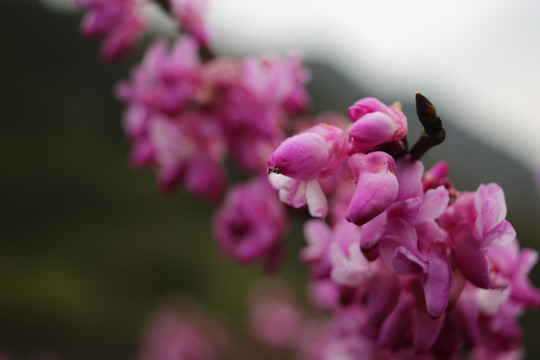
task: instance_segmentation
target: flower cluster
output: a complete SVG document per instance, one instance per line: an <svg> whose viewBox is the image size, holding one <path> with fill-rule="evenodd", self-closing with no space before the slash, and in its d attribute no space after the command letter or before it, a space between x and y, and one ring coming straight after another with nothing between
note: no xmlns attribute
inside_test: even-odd
<svg viewBox="0 0 540 360"><path fill-rule="evenodd" d="M117 95L128 104L123 120L126 132L133 144L132 161L137 166L150 166L157 169L160 188L167 193L181 184L193 193L217 202L222 197L227 177L224 165L224 157L228 154L240 169L257 174L265 171L266 159L271 152L285 137L283 126L290 115L305 109L308 104L308 98L302 86L308 78L296 54L284 60L273 57L248 58L238 61L227 58L217 58L204 62L198 56L199 44L195 39L187 36L178 40L170 50L165 42L159 41L150 47L140 66L134 69L131 79L120 83L117 88Z"/></svg>
<svg viewBox="0 0 540 360"><path fill-rule="evenodd" d="M143 6L154 1L154 0L73 0L76 4L87 11L81 26L81 33L88 38L103 38L104 42L100 52L101 59L108 62L117 60L125 56L132 51L147 27L148 22L143 13ZM155 0L158 3L171 8L175 17L180 23L183 30L197 38L202 44L207 45L209 41L209 32L203 18L206 8L206 0Z"/></svg>
<svg viewBox="0 0 540 360"><path fill-rule="evenodd" d="M91 38L104 38L100 56L105 61L112 61L120 58L131 52L146 26L146 22L141 13L140 7L135 0L75 0L76 4L88 11L83 20L81 30L84 36Z"/></svg>
<svg viewBox="0 0 540 360"><path fill-rule="evenodd" d="M283 59L272 55L237 59L214 56L209 48L210 35L204 23L206 0L155 0L169 10L185 34L172 44L158 40L147 50L140 65L116 89L117 96L126 103L123 126L132 145L131 162L137 167L150 167L157 172L160 191L167 193L181 187L220 206L214 217L214 233L222 253L243 264L261 260L270 272L278 267L284 247L282 239L287 229L286 205L306 209L313 218L306 221L303 229L308 244L299 255L310 271L310 300L333 315L329 321L309 321L303 312L283 298L258 298L254 304L252 328L258 339L270 346L296 348L301 359L457 359L466 351L471 359L519 359L521 334L517 318L524 310L540 306L540 292L526 279L537 258L536 251L519 249L514 228L506 219L506 207L503 190L496 184L482 184L475 192L457 191L448 177L448 165L442 161L426 172L420 159L424 152L443 141L446 133L430 101L417 93L417 113L425 131L410 150L407 145L408 125L399 103L387 105L374 98L363 98L348 108L349 121L334 113L295 120L307 110L310 101L304 86L310 77L296 52ZM82 25L87 36L104 37L103 58L116 59L131 50L145 27L138 0L75 0L89 11ZM179 320L167 313L159 317L149 333L147 348L140 359L170 359L169 351L193 359L215 358L214 347L205 347L204 333L188 319ZM229 187L232 165L253 179Z"/></svg>
<svg viewBox="0 0 540 360"><path fill-rule="evenodd" d="M312 269L311 293L314 303L335 313L334 330L327 334L328 348L320 359L332 359L347 353L347 358L455 358L465 348L474 348L472 358L481 359L497 355L518 353L521 335L516 319L525 309L540 306L540 292L527 281L527 274L538 257L533 250L519 250L515 230L506 219L506 205L502 189L494 183L482 185L474 192L458 192L447 177L448 167L444 161L425 173L422 162L403 151L407 125L398 105L387 106L372 98L365 98L352 105L348 113L353 122L347 134L338 127L322 124L316 125L284 141L268 159L271 181L279 191L280 199L296 208L306 204L311 215L330 218L330 225L316 218L305 223L305 233L308 245L301 253L301 258Z"/></svg>

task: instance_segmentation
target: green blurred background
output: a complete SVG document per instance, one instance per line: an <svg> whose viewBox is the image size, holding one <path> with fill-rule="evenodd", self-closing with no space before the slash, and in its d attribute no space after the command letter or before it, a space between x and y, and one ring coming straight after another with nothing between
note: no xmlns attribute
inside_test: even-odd
<svg viewBox="0 0 540 360"><path fill-rule="evenodd" d="M97 61L98 43L84 41L79 35L80 14L56 13L33 1L1 0L0 5L0 120L0 159L3 165L0 180L0 348L23 358L38 351L50 351L65 359L129 359L134 357L145 324L164 295L178 292L190 294L243 338L246 293L263 274L259 266L242 267L220 257L211 237L211 207L181 192L165 199L156 192L154 174L130 170L126 160L129 148L121 128L122 105L113 97L112 88L119 79L127 77L140 53L116 65L106 66ZM496 181L505 189L510 220L514 225L523 246L539 249L540 219L539 201L531 174L495 149L479 143L452 126L450 104L439 104L431 97L447 124L447 142L429 153L425 160L428 166L443 158L448 160L452 177L458 189L473 190L482 182ZM314 99L314 111L333 110L342 112L357 99L367 95L377 96L387 102L401 100L411 123L412 138L420 132L415 120L413 99L386 99L384 89L357 89L332 68L313 60L308 63L314 77L308 88ZM279 275L292 285L299 296L303 296L307 270L295 259L303 243L299 221L293 223L288 241L289 249L284 267ZM536 339L540 329L540 315L536 312L525 316L523 320L528 359L540 358L540 344ZM535 284L540 284L540 270L537 266L531 275Z"/></svg>

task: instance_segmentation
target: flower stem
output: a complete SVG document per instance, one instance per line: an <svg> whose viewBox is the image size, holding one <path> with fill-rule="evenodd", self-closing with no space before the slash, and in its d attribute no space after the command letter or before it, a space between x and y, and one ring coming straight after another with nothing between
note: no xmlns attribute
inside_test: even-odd
<svg viewBox="0 0 540 360"><path fill-rule="evenodd" d="M418 117L424 129L419 137L411 149L410 152L413 158L420 159L425 153L429 149L443 142L446 136L441 119L437 113L434 106L426 97L419 93L417 93L415 98L416 102L416 109Z"/></svg>

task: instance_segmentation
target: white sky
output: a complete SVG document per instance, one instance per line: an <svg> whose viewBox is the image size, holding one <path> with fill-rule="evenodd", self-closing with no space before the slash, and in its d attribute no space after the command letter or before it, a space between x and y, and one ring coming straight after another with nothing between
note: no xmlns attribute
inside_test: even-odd
<svg viewBox="0 0 540 360"><path fill-rule="evenodd" d="M319 57L335 65L355 82L368 88L372 86L398 100L411 100L416 92L420 91L431 99L443 115L445 110L451 111L453 121L470 132L498 145L535 172L540 166L540 0L454 0L450 1L414 0L209 0L209 21L214 40L214 48L249 54L272 51L284 52L292 48L299 49L308 57Z"/></svg>

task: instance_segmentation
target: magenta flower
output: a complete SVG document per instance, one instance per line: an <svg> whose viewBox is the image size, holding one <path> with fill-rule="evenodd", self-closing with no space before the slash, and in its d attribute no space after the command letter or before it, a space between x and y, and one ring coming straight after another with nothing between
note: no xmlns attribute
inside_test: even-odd
<svg viewBox="0 0 540 360"><path fill-rule="evenodd" d="M312 276L316 278L320 278L328 276L331 269L331 265L328 258L328 253L331 241L332 231L324 221L312 219L304 223L304 236L308 245L300 251L300 256L301 260L307 263L310 267Z"/></svg>
<svg viewBox="0 0 540 360"><path fill-rule="evenodd" d="M395 163L393 158L387 154L382 152L374 152L367 154L358 153L351 156L348 161L348 165L355 177L356 189L347 211L347 220L358 225L362 225L371 220L384 211L396 200L398 193L398 183L395 173Z"/></svg>
<svg viewBox="0 0 540 360"><path fill-rule="evenodd" d="M354 122L363 117L364 115L375 112L380 112L385 113L389 110L387 106L377 99L372 97L368 97L359 100L349 107L347 111L349 118Z"/></svg>
<svg viewBox="0 0 540 360"><path fill-rule="evenodd" d="M310 180L318 178L319 174L328 166L330 154L330 146L327 146L327 140L322 136L314 132L305 132L287 139L280 145L270 157L268 161L269 171L284 175L299 180Z"/></svg>
<svg viewBox="0 0 540 360"><path fill-rule="evenodd" d="M146 26L145 22L139 11L137 2L134 0L74 0L78 5L88 10L88 14L85 17L82 24L82 32L84 36L91 38L104 38L104 43L101 50L101 58L105 61L112 61L120 59L129 53L133 49Z"/></svg>
<svg viewBox="0 0 540 360"><path fill-rule="evenodd" d="M163 309L154 315L144 335L141 349L136 359L141 360L216 360L222 357L228 344L225 331L221 324L212 319L205 314L194 304L183 300L170 309Z"/></svg>
<svg viewBox="0 0 540 360"><path fill-rule="evenodd" d="M422 162L418 160L414 160L411 156L406 156L397 160L395 173L399 184L399 188L397 200L400 201L415 197L422 197L424 193L422 181L422 177L424 170L424 166Z"/></svg>
<svg viewBox="0 0 540 360"><path fill-rule="evenodd" d="M370 264L361 252L359 243L360 235L360 228L353 224L343 221L334 226L329 252L329 257L332 267L330 276L338 285L353 286L357 286L366 283L371 274Z"/></svg>
<svg viewBox="0 0 540 360"><path fill-rule="evenodd" d="M480 185L476 192L475 199L475 208L477 213L477 217L475 223L475 227L477 231L483 239L483 243L488 244L503 244L508 243L515 239L516 233L511 224L505 220L507 210L503 191L495 182L487 185Z"/></svg>
<svg viewBox="0 0 540 360"><path fill-rule="evenodd" d="M221 250L224 254L242 263L248 263L260 259L264 259L271 262L276 260L275 256L276 248L280 248L280 239L283 235L287 226L284 207L277 198L266 177L260 177L248 183L232 187L228 192L225 202L214 218L214 232Z"/></svg>
<svg viewBox="0 0 540 360"><path fill-rule="evenodd" d="M130 81L125 81L118 84L117 89L117 96L132 106L143 106L148 113L155 112L162 112L170 115L174 115L184 108L187 102L192 99L200 86L201 79L201 67L198 57L198 45L192 38L184 37L175 43L169 52L166 42L160 41L155 42L146 53L141 64L133 70ZM134 121L127 117L126 122Z"/></svg>
<svg viewBox="0 0 540 360"><path fill-rule="evenodd" d="M540 291L532 286L528 278L529 273L538 260L538 253L530 249L524 249L520 251L519 246L516 240L502 246L492 246L488 248L487 256L495 271L495 280L499 286L505 286L509 288L509 296L511 300L519 303L525 306L533 308L540 305Z"/></svg>
<svg viewBox="0 0 540 360"><path fill-rule="evenodd" d="M340 129L331 125L319 124L299 134L285 140L270 156L268 160L268 170L273 173L270 178L273 185L279 192L280 200L294 207L300 207L307 204L311 215L318 217L326 217L328 210L328 203L319 183L319 179L336 174L340 170L344 155L346 142L344 132Z"/></svg>
<svg viewBox="0 0 540 360"><path fill-rule="evenodd" d="M348 109L348 114L353 122L349 132L351 144L351 153L362 152L366 152L374 150L379 146L387 144L398 143L407 135L407 119L401 111L399 104L395 104L389 107L385 105L378 100L373 98L365 98L358 101Z"/></svg>
<svg viewBox="0 0 540 360"><path fill-rule="evenodd" d="M213 202L217 202L223 194L226 181L225 171L222 164L222 159L224 154L223 141L219 137L216 125L211 118L199 113L185 114L181 119L171 119L164 117L153 118L150 124L148 138L153 148L154 160L159 172L158 176L160 189L165 193L169 193L179 185L183 184L196 195L204 197Z"/></svg>
<svg viewBox="0 0 540 360"><path fill-rule="evenodd" d="M301 335L301 331L305 321L303 312L301 308L296 302L285 286L267 285L264 288L258 289L251 295L249 303L249 310L248 319L251 332L256 338L260 342L267 347L279 350L290 349L296 345Z"/></svg>
<svg viewBox="0 0 540 360"><path fill-rule="evenodd" d="M480 345L472 349L470 359L473 360L519 360L523 359L524 352L521 348L516 349L504 350L496 350L488 346L484 345Z"/></svg>
<svg viewBox="0 0 540 360"><path fill-rule="evenodd" d="M204 46L208 46L210 41L209 31L204 19L207 6L207 0L169 0L173 14L179 22L182 29L197 39L199 43Z"/></svg>
<svg viewBox="0 0 540 360"><path fill-rule="evenodd" d="M506 206L502 190L496 183L488 185L481 185L475 193L462 193L453 204L448 207L444 214L439 217L439 222L441 226L449 230L450 238L453 248L452 255L456 264L468 280L478 287L489 288L492 284L489 262L485 255L488 246L508 243L515 239L515 229L504 219L506 215Z"/></svg>
<svg viewBox="0 0 540 360"><path fill-rule="evenodd" d="M219 112L223 115L225 132L232 157L241 168L251 172L261 173L266 167L266 161L272 152L284 138L283 124L289 113L290 103L301 94L305 92L303 85L307 81L307 77L299 75L306 71L302 68L298 57L292 57L283 61L273 57L259 58L246 58L239 64L235 81L224 91L224 95L220 102ZM296 104L295 113L305 109L305 105Z"/></svg>
<svg viewBox="0 0 540 360"><path fill-rule="evenodd" d="M441 185L445 186L449 190L452 186L450 179L448 177L448 164L444 161L440 161L429 170L425 173L422 179L424 190L427 190L432 188L436 188Z"/></svg>

